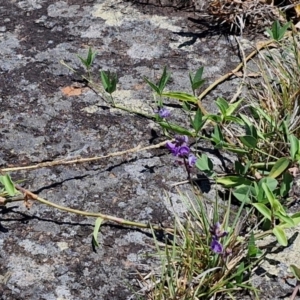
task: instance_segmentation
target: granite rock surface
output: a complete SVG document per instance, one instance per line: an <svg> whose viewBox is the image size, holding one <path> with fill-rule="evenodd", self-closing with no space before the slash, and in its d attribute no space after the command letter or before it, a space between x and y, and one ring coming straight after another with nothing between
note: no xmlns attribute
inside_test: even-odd
<svg viewBox="0 0 300 300"><path fill-rule="evenodd" d="M204 66L204 75L207 80L206 86L220 76L233 69L240 60L233 38L215 33L198 22L192 12L150 5L134 4L130 2L101 0L22 0L0 0L0 168L29 165L58 159L99 156L136 147L153 145L165 140L159 128L150 120L121 110L109 108L103 98L85 85L81 77L84 71L76 54L85 55L90 46L98 53L91 71L96 82L99 78L99 70L110 70L118 75L119 81L115 101L119 104L144 113L154 114L155 101L143 78L158 79L165 65L172 74L172 80L167 88L171 90L189 91L188 73ZM14 203L0 209L0 300L28 299L33 300L97 299L110 300L122 300L132 298L133 290L139 290L137 271L145 274L157 266L157 261L146 256L154 251L151 234L147 231L133 229L109 224L103 226L98 237L100 247L93 251L91 241L94 219L66 213L40 204L34 204L29 211L22 203ZM186 175L165 149L161 148L112 157L94 162L15 172L10 173L15 180L23 180L21 184L38 195L56 203L78 209L99 212L139 222L172 225L173 210L180 214L185 210L176 191L170 184L186 180ZM229 97L238 85L238 79L222 84L205 98L204 104L208 111L216 111L213 101L217 96ZM176 108L176 103L171 101L167 104L177 121L185 121L184 117ZM73 72L61 63L62 60L78 73ZM217 165L221 163L217 158L213 158ZM187 192L189 186L182 186Z"/></svg>

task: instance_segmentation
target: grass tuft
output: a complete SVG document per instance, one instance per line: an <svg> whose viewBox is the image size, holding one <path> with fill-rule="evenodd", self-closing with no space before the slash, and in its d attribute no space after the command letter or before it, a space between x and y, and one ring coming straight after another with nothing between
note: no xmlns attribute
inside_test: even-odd
<svg viewBox="0 0 300 300"><path fill-rule="evenodd" d="M248 88L249 92L246 99L251 111L251 121L257 129L267 137L259 146L266 153L272 156L288 156L290 151L290 147L288 138L290 134L300 137L300 119L299 112L300 90L299 80L300 76L300 53L299 55L300 43L299 34L296 33L284 39L273 44L273 47L261 52L256 64L259 70L260 77L258 83L249 83Z"/></svg>
<svg viewBox="0 0 300 300"><path fill-rule="evenodd" d="M234 299L234 295L242 289L247 289L255 295L256 293L255 289L247 282L250 271L259 260L259 258L251 259L247 250L250 233L241 241L238 237L242 226L236 226L241 216L242 210L236 213L231 212L230 202L223 218L222 226L219 228L220 232L227 233L220 240L223 246L222 253L216 253L212 247L213 235L212 228L218 221L219 208L218 201L215 201L213 209L208 210L203 206L206 200L199 196L192 199L179 192L188 210L183 219L175 214L175 229L173 237L166 238L165 244L161 245L157 242L157 246L158 254L161 260L161 268L158 275L151 275L151 283L148 285L152 287L148 292L146 298L150 300L161 299L178 299L182 300L193 299L214 299L221 295L226 295ZM229 226L229 219L234 215L232 226Z"/></svg>

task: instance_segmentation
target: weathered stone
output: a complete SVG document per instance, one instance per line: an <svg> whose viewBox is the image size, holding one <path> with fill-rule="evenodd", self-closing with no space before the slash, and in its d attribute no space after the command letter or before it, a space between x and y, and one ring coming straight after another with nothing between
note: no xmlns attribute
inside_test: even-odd
<svg viewBox="0 0 300 300"><path fill-rule="evenodd" d="M156 106L149 88L144 81L144 76L157 81L165 65L172 74L172 79L167 88L171 90L190 91L188 73L204 66L204 75L207 80L206 86L221 75L233 69L240 60L230 38L211 33L206 27L198 24L193 13L166 7L132 4L128 2L103 0L33 1L14 1L0 0L0 28L5 28L0 35L0 139L1 143L0 158L1 167L26 165L65 158L92 157L132 148L139 145L148 146L164 140L159 128L150 120L116 109L111 109L101 96L85 86L80 77L84 71L76 54L85 56L90 45L98 53L91 72L99 83L99 69L117 72L119 79L115 100L118 104L153 115ZM94 220L70 214L35 203L29 211L21 203L0 207L0 282L1 300L30 299L93 299L125 300L133 293L129 288L137 289L136 270L145 273L157 266L157 261L146 258L145 253L154 251L148 245L153 243L149 232L107 225L103 226L99 238L100 249L93 253L91 242ZM90 163L39 169L11 173L15 180L24 179L23 185L40 196L64 206L108 214L140 222L172 224L174 208L179 215L184 209L179 196L170 184L187 179L186 175L164 148L109 158ZM232 80L221 85L202 101L209 111L215 111L214 101L217 96L227 97L233 94L240 80ZM170 100L165 103L170 109L175 122L187 122L186 116L177 108L177 103ZM60 63L62 59L79 73L75 74ZM220 169L221 163L213 154L209 154ZM211 197L215 196L209 189L204 191ZM168 197L173 201L173 208L169 205Z"/></svg>

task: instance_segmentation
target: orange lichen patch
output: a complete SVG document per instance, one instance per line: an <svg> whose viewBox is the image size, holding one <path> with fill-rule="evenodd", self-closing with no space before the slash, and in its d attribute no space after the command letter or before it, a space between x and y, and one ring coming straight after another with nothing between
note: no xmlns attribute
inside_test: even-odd
<svg viewBox="0 0 300 300"><path fill-rule="evenodd" d="M63 88L62 89L62 93L66 96L79 96L82 92L83 89L78 87L68 86Z"/></svg>
<svg viewBox="0 0 300 300"><path fill-rule="evenodd" d="M143 90L141 89L145 88L145 84L137 84L133 86L133 89L136 90Z"/></svg>

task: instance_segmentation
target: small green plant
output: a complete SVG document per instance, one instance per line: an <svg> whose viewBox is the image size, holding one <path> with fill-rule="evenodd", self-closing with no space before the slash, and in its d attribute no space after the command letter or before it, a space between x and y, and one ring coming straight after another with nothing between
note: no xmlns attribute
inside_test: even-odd
<svg viewBox="0 0 300 300"><path fill-rule="evenodd" d="M168 73L166 67L164 67L163 72L159 81L157 85L146 78L143 79L147 82L154 92L156 92L161 98L164 89L170 78L170 73Z"/></svg>
<svg viewBox="0 0 300 300"><path fill-rule="evenodd" d="M291 26L291 22L289 22L281 26L279 21L277 19L273 24L270 30L268 27L266 30L270 36L272 38L277 41L279 41L285 36L287 29Z"/></svg>
<svg viewBox="0 0 300 300"><path fill-rule="evenodd" d="M202 78L204 69L204 67L200 67L196 72L194 76L190 73L189 72L189 77L191 85L192 91L193 91L193 95L196 96L196 90L198 89L204 84L205 80L205 79Z"/></svg>
<svg viewBox="0 0 300 300"><path fill-rule="evenodd" d="M94 52L90 46L86 58L81 57L83 56L77 55L80 60L86 69L86 72L87 70L89 80L91 80L92 79L91 74L91 68L97 53L95 50Z"/></svg>
<svg viewBox="0 0 300 300"><path fill-rule="evenodd" d="M100 75L103 87L104 87L105 92L106 92L110 95L111 103L115 106L114 100L112 96L112 93L116 91L117 79L117 75L113 74L115 75L110 74L110 72L100 71Z"/></svg>

